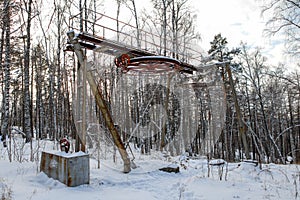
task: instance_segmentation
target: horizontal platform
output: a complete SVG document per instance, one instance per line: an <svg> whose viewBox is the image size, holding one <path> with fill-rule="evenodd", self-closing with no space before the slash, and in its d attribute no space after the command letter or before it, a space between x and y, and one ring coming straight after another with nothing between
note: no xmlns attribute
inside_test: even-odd
<svg viewBox="0 0 300 200"><path fill-rule="evenodd" d="M80 45L83 48L110 55L117 57L121 56L125 54L129 56L132 60L136 59L137 60L139 59L144 61L144 63L148 63L145 59L146 57L150 58L149 62L150 61L154 62L153 61L159 60L160 64L163 60L160 58L166 58L162 56L146 50L140 49L133 47L117 42L106 39L102 37L99 37L91 35L87 33L77 33L79 34L74 34ZM183 73L193 74L194 71L197 71L197 68L187 63L179 61L179 60L168 57L167 58L171 59L176 60L178 67L176 69ZM66 50L68 50L72 51L72 46L73 45L69 44ZM153 70L154 73L158 70ZM142 71L141 69L138 71Z"/></svg>

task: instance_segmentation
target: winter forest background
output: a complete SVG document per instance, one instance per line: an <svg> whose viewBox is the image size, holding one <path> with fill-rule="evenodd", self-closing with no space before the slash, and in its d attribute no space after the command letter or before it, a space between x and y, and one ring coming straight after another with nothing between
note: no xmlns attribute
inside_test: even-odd
<svg viewBox="0 0 300 200"><path fill-rule="evenodd" d="M105 123L89 86L85 86L87 90L84 99L78 94L82 93L78 72L79 68L76 55L72 52L66 51L67 33L73 25L80 30L93 33L97 30L95 25L105 18L98 13L105 13L117 21L110 26L119 33L126 33L134 37L136 44L142 48L142 33L138 30L145 30L160 37L154 41L160 44L159 52L166 52L167 40L171 41L172 48L179 50L182 44L192 45L199 53L200 67L214 66L210 68L203 68L203 73L196 77L183 77L175 74L170 84L162 88L161 91L174 91L172 109L181 111L172 115L179 116L180 120L172 119L172 125L160 118L163 108L151 112L151 116L159 122L156 126L162 129L173 128L172 138L175 144L165 146L165 134L161 129L154 140L153 132L149 131L150 139L141 141L138 136L129 141L144 154L149 154L155 150L167 151L174 156L186 151L193 155L207 155L211 158L220 158L231 162L243 159L255 159L265 163L284 163L292 158L295 163L300 163L300 96L300 78L297 70L299 66L299 44L300 4L299 0L262 0L262 13L272 13L266 25L265 33L268 38L279 33L285 35L286 52L293 61L293 68L287 64L269 64L268 59L259 47L250 47L243 43L235 48L229 49L226 37L221 32L211 36L211 49L207 52L202 51L197 42L201 39L201 33L196 32L197 19L189 0L151 0L151 9L146 8L138 12L134 0L119 0L112 2L115 6L113 11L105 12L102 4L106 1L86 0L69 1L65 0L42 1L36 0L2 0L1 4L0 67L0 77L1 139L8 150L10 160L24 161L16 154L12 135L17 133L24 136L24 145L29 144L34 140L50 140L54 143L67 136L72 142L79 133L78 123L83 114L86 118L87 148L105 151L113 146ZM114 114L114 119L119 122L119 132L123 141L128 141L128 137L133 131L135 121L141 113L139 101L135 104L128 94L134 94L136 98L143 98L148 95L142 92L152 91L154 83L166 83L170 76L125 76L120 69L115 66L114 57L95 53L87 55L94 63L97 83L104 96L107 105ZM188 89L177 90L177 84L185 81L204 84L196 89L191 97ZM133 32L127 31L123 22L132 24L137 31ZM121 42L126 40L122 34L116 34L113 39ZM141 91L134 87L137 81L146 90ZM215 135L211 143L204 143L209 135ZM33 149L29 160L34 161L37 155ZM78 16L78 21L69 20L71 16ZM78 108L84 103L85 114ZM126 19L122 14L126 12L131 14ZM76 149L76 144L71 148ZM173 58L179 55L173 54ZM133 112L133 106L137 111ZM151 82L152 86L146 85Z"/></svg>

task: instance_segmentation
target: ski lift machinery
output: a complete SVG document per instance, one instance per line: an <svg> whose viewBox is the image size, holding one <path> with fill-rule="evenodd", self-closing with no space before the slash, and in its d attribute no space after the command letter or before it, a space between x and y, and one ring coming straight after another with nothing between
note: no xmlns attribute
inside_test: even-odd
<svg viewBox="0 0 300 200"><path fill-rule="evenodd" d="M166 46L162 48L160 36L142 30L138 30L130 24L118 21L123 31L117 31L113 26L117 23L115 19L100 13L94 12L97 17L96 23L85 19L82 20L86 30L79 30L80 14L70 17L71 26L68 35L68 42L67 49L75 52L82 67L78 70L85 70L89 75L87 79L91 88L96 86L94 94L96 99L102 98L99 88L101 77L113 63L121 72L117 82L113 84L110 109L100 110L109 116L105 124L110 123L113 127L109 128L111 132L124 132L122 142L120 138L113 138L116 145L127 144L131 141L135 141L140 145L144 145L146 152L150 152L149 144L157 150L166 150L175 155L182 154L182 150L187 151L195 150L193 144L198 143L198 152L205 155L211 152L221 133L225 118L225 98L222 81L219 76L218 67L213 64L205 64L201 59L203 52L195 50L195 41L176 42L184 45L174 46L174 42L166 39ZM124 146L124 149L119 150L121 154L125 152L123 160L129 157ZM131 170L124 166L124 173ZM87 123L93 123L90 118Z"/></svg>

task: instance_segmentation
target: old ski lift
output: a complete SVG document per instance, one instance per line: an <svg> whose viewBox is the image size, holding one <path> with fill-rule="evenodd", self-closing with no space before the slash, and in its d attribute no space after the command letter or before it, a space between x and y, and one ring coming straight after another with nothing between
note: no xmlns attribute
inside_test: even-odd
<svg viewBox="0 0 300 200"><path fill-rule="evenodd" d="M197 108L192 108L197 104L200 94L192 96L186 88L179 92L177 91L177 86L172 85L173 93L170 90L171 81L175 74L181 74L185 77L191 77L200 72L196 66L201 64L201 55L202 53L193 49L194 45L185 44L181 48L180 44L177 48L183 50L180 52L176 52L171 48L174 41L166 41L170 45L165 46L162 54L160 51L161 45L154 43L160 40L160 36L141 30L137 30L134 26L114 19L103 14L97 12L93 13L98 16L99 22L95 23L85 19L79 19L80 14L70 17L73 25L68 33L68 42L67 49L75 52L82 66L81 70L86 70L88 81L100 108L105 117L106 123L114 139L115 144L118 148L124 162L124 172L129 172L130 168L129 157L126 151L129 140L127 140L125 146L121 140L117 130L114 125L116 120L120 127L131 132L130 136L131 138L138 128L148 127L160 128L159 133L167 132L167 139L162 141L161 146L163 146L173 138L178 130L180 123L188 123L184 126L190 126L196 131L199 129L196 115L201 111ZM123 77L134 75L135 77L155 75L152 83L147 83L143 80L144 84L137 88L136 83L130 83L128 96L123 98L130 100L131 107L140 113L132 114L134 110L129 110L123 105L121 110L111 116L111 112L105 105L102 93L98 87L97 79L91 70L88 66L88 57L94 57L83 53L83 49L91 50L95 53L99 53L113 57L114 63L124 73ZM155 107L155 106L165 110L166 118L161 120L163 125L160 125L149 118L150 107ZM210 130L214 135L203 141L211 146L215 142L219 135L222 125L212 124ZM84 22L88 30L93 26L93 34L88 33L78 29L76 27L80 21ZM179 104L181 98L186 98L191 102L186 102L191 108L181 111ZM121 23L126 32L121 32L113 27L114 22ZM120 113L131 115L130 119L116 119L116 116L120 116ZM148 90L152 90L152 94L140 99L133 99L138 98ZM215 102L213 109L220 110L223 105L218 106ZM185 127L180 132L188 132L189 130ZM196 84L190 84L193 92ZM160 80L162 76L166 77L165 81ZM132 78L131 81L136 81L140 78ZM196 120L195 123L191 123L187 120ZM210 94L202 96L208 99ZM184 115L188 116L186 120L182 119ZM143 109L138 108L142 102ZM134 156L131 149L129 149L132 154L134 160ZM217 117L222 118L222 113ZM155 133L152 137L158 137ZM177 125L172 124L175 120ZM114 102L121 102L120 98L119 100ZM122 89L115 91L120 92ZM134 108L135 102L137 107ZM126 81L128 85L130 81Z"/></svg>

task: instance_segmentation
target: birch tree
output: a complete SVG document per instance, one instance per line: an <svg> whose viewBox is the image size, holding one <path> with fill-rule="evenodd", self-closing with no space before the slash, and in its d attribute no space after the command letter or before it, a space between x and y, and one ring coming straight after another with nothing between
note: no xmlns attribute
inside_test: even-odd
<svg viewBox="0 0 300 200"><path fill-rule="evenodd" d="M10 99L10 92L9 94L10 88L10 71L11 61L10 52L11 48L10 43L10 23L11 17L10 19L11 9L11 1L9 0L5 0L3 4L4 8L3 21L3 26L5 30L5 37L4 35L5 41L5 51L4 66L3 64L4 70L4 85L3 106L3 113L2 111L3 118L2 116L1 132L2 136L1 139L3 142L4 147L7 147L6 141L6 137L9 130L9 121L10 115L9 117L10 109L9 101Z"/></svg>
<svg viewBox="0 0 300 200"><path fill-rule="evenodd" d="M26 36L26 42L24 50L24 101L24 132L26 135L26 142L30 142L33 134L31 131L31 122L32 124L31 117L31 107L30 86L30 77L29 73L30 69L30 63L31 35L31 31L32 11L32 0L27 1L29 2L24 1L25 10L27 15L26 30L27 35Z"/></svg>

